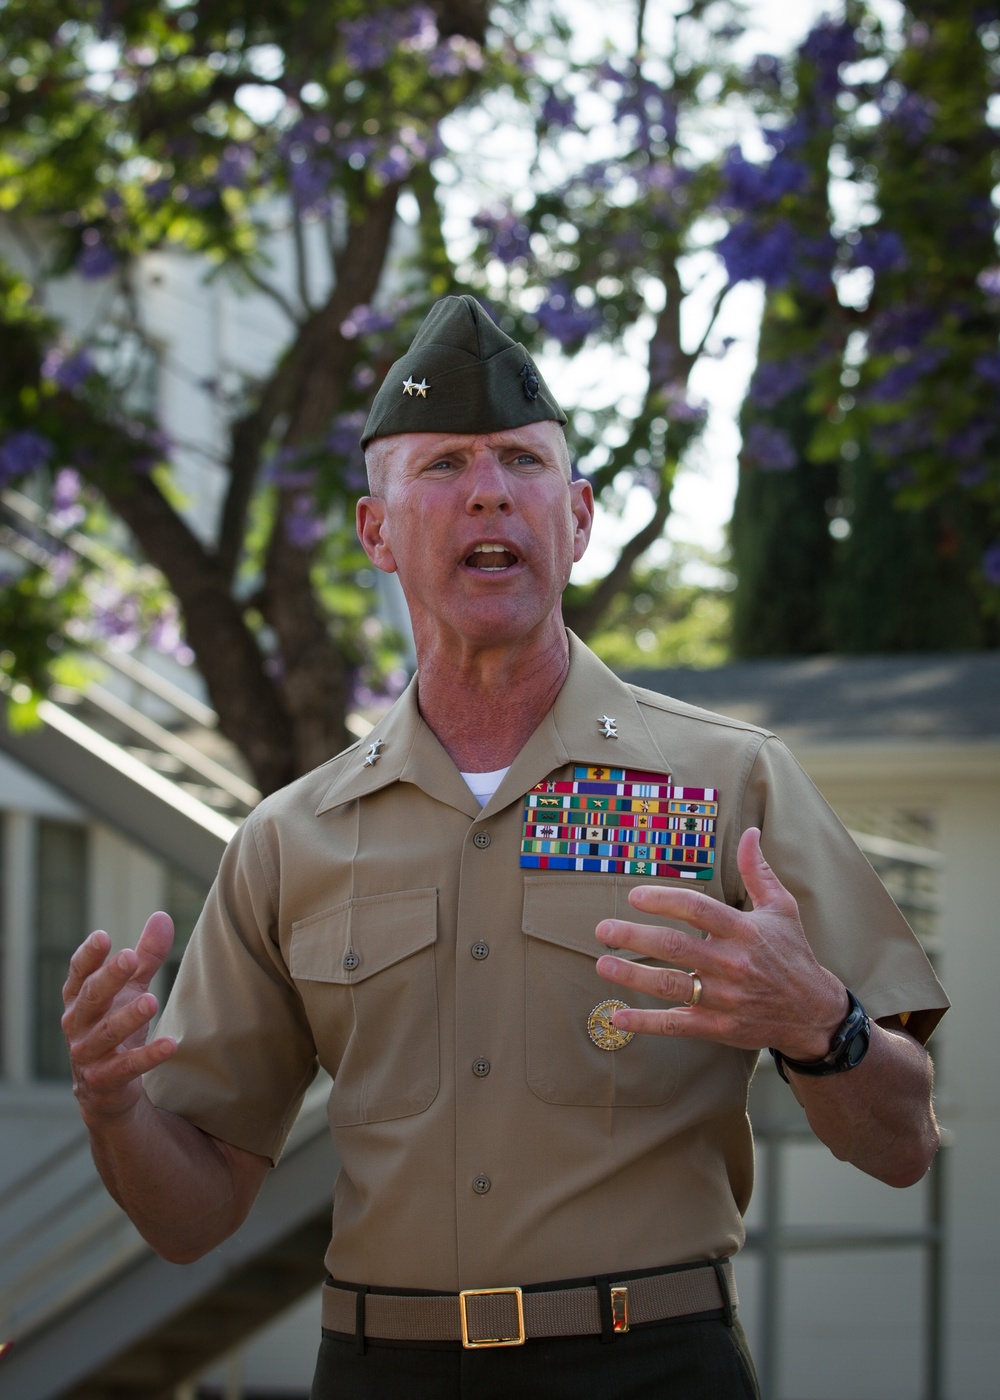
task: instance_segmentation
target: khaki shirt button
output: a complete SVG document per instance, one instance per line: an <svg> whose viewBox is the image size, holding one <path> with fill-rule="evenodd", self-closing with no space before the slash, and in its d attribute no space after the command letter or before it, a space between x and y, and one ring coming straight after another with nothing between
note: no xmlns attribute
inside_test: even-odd
<svg viewBox="0 0 1000 1400"><path fill-rule="evenodd" d="M480 849L486 849L491 843L491 837L488 832L480 831L474 835L473 840L475 846Z"/></svg>
<svg viewBox="0 0 1000 1400"><path fill-rule="evenodd" d="M484 942L477 942L472 945L471 952L474 959L479 960L483 960L488 957L490 949L488 944Z"/></svg>
<svg viewBox="0 0 1000 1400"><path fill-rule="evenodd" d="M491 1189L491 1181L486 1175L480 1175L473 1181L473 1189L477 1194L484 1195Z"/></svg>
<svg viewBox="0 0 1000 1400"><path fill-rule="evenodd" d="M360 960L359 956L352 950L343 957L342 964L345 971L353 971L359 966Z"/></svg>
<svg viewBox="0 0 1000 1400"><path fill-rule="evenodd" d="M491 1065L487 1059L480 1058L473 1062L473 1072L478 1077L485 1077L490 1073Z"/></svg>

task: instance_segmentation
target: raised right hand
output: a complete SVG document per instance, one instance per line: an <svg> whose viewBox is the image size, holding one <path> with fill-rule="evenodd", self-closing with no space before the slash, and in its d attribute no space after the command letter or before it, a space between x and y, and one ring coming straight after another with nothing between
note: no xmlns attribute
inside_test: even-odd
<svg viewBox="0 0 1000 1400"><path fill-rule="evenodd" d="M85 1123L116 1118L128 1113L142 1096L141 1076L176 1053L177 1042L164 1036L147 1043L148 1027L158 1008L157 998L148 991L151 980L168 956L173 942L173 924L165 913L154 913L147 921L135 949L126 949L111 957L111 939L103 930L92 933L73 955L63 993L65 1010L61 1023L69 1049L74 1089Z"/></svg>

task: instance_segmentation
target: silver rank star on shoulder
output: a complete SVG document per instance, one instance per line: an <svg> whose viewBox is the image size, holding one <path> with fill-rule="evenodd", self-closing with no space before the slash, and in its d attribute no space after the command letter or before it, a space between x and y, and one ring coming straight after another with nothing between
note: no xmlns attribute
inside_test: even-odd
<svg viewBox="0 0 1000 1400"><path fill-rule="evenodd" d="M403 384L403 391L407 396L412 397L415 395L422 398L426 397L430 386L424 378L418 384L411 375Z"/></svg>
<svg viewBox="0 0 1000 1400"><path fill-rule="evenodd" d="M376 739L371 744L366 755L363 766L368 767L373 767L377 762L381 756L381 750L385 742L381 739Z"/></svg>
<svg viewBox="0 0 1000 1400"><path fill-rule="evenodd" d="M607 739L616 739L619 737L617 727L617 722L614 718L604 715L598 721L601 728L602 735Z"/></svg>

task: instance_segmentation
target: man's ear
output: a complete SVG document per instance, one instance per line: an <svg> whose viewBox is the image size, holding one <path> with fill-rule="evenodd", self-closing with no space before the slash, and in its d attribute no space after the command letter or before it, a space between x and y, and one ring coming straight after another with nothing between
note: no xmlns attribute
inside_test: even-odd
<svg viewBox="0 0 1000 1400"><path fill-rule="evenodd" d="M397 571L397 566L387 539L385 501L379 497L365 496L358 500L356 511L356 526L359 539L368 557L374 566L383 572L392 573Z"/></svg>
<svg viewBox="0 0 1000 1400"><path fill-rule="evenodd" d="M588 481L579 479L570 483L572 511L575 523L574 550L574 562L579 561L585 552L590 539L594 518L595 506L592 486Z"/></svg>

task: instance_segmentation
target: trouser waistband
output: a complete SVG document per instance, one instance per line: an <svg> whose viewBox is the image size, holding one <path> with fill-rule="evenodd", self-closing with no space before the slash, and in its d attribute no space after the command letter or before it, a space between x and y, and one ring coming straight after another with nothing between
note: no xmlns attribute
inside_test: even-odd
<svg viewBox="0 0 1000 1400"><path fill-rule="evenodd" d="M531 1338L623 1333L632 1325L721 1310L730 1326L737 1300L731 1260L719 1260L633 1276L601 1278L587 1285L514 1286L439 1295L375 1292L367 1288L330 1281L323 1287L322 1322L325 1329L363 1339L420 1342L460 1341L467 1347L518 1345Z"/></svg>

